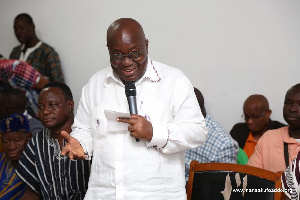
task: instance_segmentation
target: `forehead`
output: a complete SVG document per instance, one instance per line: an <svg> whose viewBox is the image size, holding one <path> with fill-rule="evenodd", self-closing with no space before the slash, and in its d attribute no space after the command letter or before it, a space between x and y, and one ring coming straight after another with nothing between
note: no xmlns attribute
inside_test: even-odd
<svg viewBox="0 0 300 200"><path fill-rule="evenodd" d="M291 98L295 98L299 100L300 98L300 87L295 87L297 88L291 88L287 93L285 97L285 99Z"/></svg>
<svg viewBox="0 0 300 200"><path fill-rule="evenodd" d="M22 137L26 135L27 133L20 131L15 131L17 132L13 132L1 133L1 137L2 139L5 138L3 139L8 138Z"/></svg>
<svg viewBox="0 0 300 200"><path fill-rule="evenodd" d="M265 107L261 102L257 101L250 101L246 103L245 104L243 108L245 113L247 112L251 112L255 113L258 112L262 112L265 108Z"/></svg>
<svg viewBox="0 0 300 200"><path fill-rule="evenodd" d="M54 87L48 87L50 88L46 88L41 91L39 95L39 103L41 100L46 101L44 100L49 101L53 101L55 99L60 99L58 100L64 99L64 95L60 88Z"/></svg>
<svg viewBox="0 0 300 200"><path fill-rule="evenodd" d="M108 41L109 47L110 49L114 49L131 48L138 47L142 46L144 41L135 33L130 32L126 30L122 31L121 31L113 35L111 41Z"/></svg>
<svg viewBox="0 0 300 200"><path fill-rule="evenodd" d="M14 22L14 24L22 24L25 25L23 24L29 25L29 22L27 18L23 16L16 18Z"/></svg>

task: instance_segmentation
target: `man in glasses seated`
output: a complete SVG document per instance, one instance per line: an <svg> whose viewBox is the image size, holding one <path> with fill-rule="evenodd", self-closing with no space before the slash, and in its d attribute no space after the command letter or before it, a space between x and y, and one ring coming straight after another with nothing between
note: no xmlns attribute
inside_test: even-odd
<svg viewBox="0 0 300 200"><path fill-rule="evenodd" d="M241 147L247 155L249 159L254 152L257 142L264 133L268 130L276 129L287 125L271 120L270 116L272 112L269 108L269 103L265 96L257 94L255 94L248 97L245 101L243 107L243 111L244 113L243 118L245 119L245 123L241 123L235 124L230 132L231 136L238 142L240 149Z"/></svg>
<svg viewBox="0 0 300 200"><path fill-rule="evenodd" d="M267 131L260 139L257 144L254 152L247 163L249 165L265 169L274 172L283 171L289 166L291 162L297 155L300 149L300 88L300 84L296 84L288 90L285 96L283 110L283 116L288 125L284 127L277 129Z"/></svg>

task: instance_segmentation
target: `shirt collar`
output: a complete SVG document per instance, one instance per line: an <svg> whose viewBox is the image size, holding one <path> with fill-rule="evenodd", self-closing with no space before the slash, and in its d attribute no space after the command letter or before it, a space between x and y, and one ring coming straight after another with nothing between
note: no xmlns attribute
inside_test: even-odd
<svg viewBox="0 0 300 200"><path fill-rule="evenodd" d="M161 77L160 77L156 67L154 65L151 59L148 56L148 61L145 73L144 74L136 83L137 84L138 84L144 80L147 79L152 82L159 82L161 79ZM118 83L123 85L123 83L120 78L116 75L111 66L107 73L105 79L104 86L106 87L109 83L112 80Z"/></svg>

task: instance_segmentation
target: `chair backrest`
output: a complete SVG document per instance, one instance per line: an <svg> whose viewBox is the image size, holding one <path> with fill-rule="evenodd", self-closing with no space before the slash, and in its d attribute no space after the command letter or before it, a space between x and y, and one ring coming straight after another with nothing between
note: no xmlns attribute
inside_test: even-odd
<svg viewBox="0 0 300 200"><path fill-rule="evenodd" d="M187 200L239 200L243 199L250 200L280 200L284 199L284 193L280 192L281 186L281 172L276 173L266 170L250 166L237 164L225 163L199 163L196 161L192 161L190 167L189 177L187 189Z"/></svg>

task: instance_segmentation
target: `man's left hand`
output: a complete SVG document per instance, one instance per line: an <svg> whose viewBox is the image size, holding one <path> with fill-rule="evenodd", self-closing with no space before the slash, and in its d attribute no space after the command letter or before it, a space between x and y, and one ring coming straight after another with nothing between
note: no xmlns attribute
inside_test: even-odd
<svg viewBox="0 0 300 200"><path fill-rule="evenodd" d="M117 121L120 122L127 123L129 124L128 129L129 131L131 136L137 138L141 140L144 140L151 141L153 134L153 128L151 122L150 122L143 117L139 115L133 114L131 114L131 118L117 118Z"/></svg>

